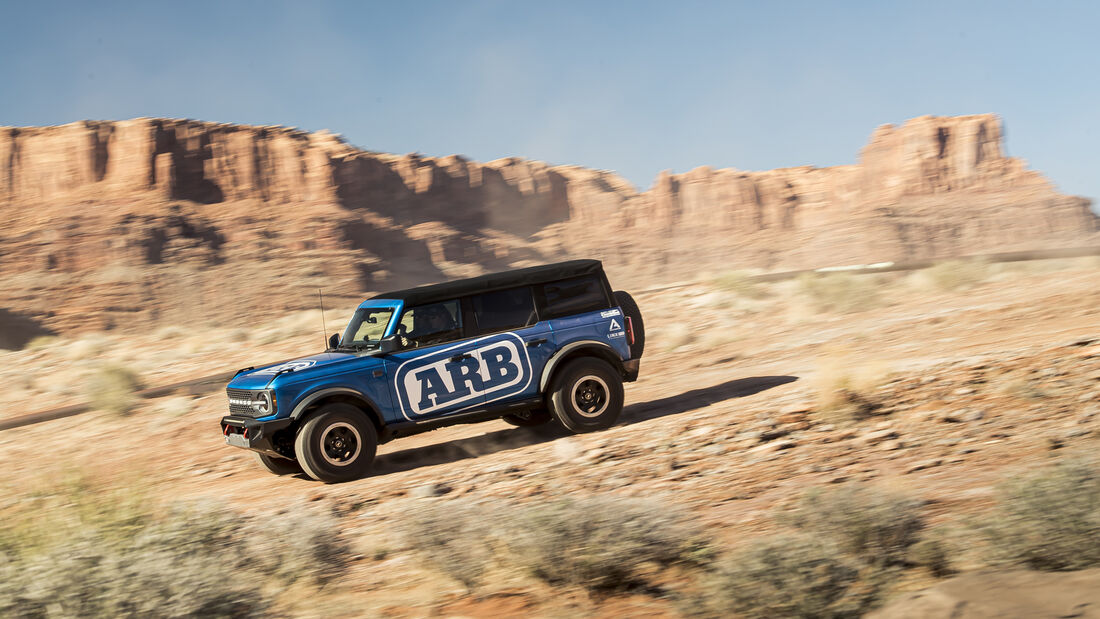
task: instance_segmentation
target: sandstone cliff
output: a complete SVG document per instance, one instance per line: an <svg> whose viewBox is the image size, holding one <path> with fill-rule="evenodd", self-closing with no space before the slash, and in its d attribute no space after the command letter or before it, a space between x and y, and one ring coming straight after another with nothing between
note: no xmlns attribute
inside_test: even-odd
<svg viewBox="0 0 1100 619"><path fill-rule="evenodd" d="M944 118L924 117L875 130L857 165L748 172L703 167L683 174L663 174L643 193L613 173L512 158L478 164L458 156L438 158L363 151L326 132L161 119L77 123L42 128L0 128L0 183L2 308L38 318L59 329L116 327L135 328L171 321L248 321L313 304L317 287L347 303L369 291L578 256L602 257L618 281L635 286L705 270L753 267L777 269L950 256L975 252L1053 247L1097 242L1098 223L1084 199L1062 195L1020 160L1003 156L1000 121L991 115Z"/></svg>

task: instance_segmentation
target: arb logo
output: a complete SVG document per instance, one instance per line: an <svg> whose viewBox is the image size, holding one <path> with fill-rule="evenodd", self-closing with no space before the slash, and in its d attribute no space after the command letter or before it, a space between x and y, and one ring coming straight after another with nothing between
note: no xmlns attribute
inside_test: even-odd
<svg viewBox="0 0 1100 619"><path fill-rule="evenodd" d="M531 381L531 365L523 340L513 333L503 333L442 350L426 356L408 360L399 367L395 375L395 385L403 415L410 420L444 409L454 412L525 391Z"/></svg>

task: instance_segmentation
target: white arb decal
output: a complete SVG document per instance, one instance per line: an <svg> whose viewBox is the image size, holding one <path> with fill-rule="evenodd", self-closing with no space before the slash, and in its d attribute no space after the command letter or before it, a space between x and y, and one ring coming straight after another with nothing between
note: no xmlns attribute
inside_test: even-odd
<svg viewBox="0 0 1100 619"><path fill-rule="evenodd" d="M616 331L621 331L622 327L618 321L614 319L612 319L609 331L613 332Z"/></svg>
<svg viewBox="0 0 1100 619"><path fill-rule="evenodd" d="M617 309L610 310L601 312L601 318L608 318L618 316L620 315L620 311Z"/></svg>
<svg viewBox="0 0 1100 619"><path fill-rule="evenodd" d="M486 396L491 401L522 392L530 383L532 374L530 361L523 341L516 334L506 333L442 350L422 357L410 359L399 366L394 379L403 415L411 420L445 409L462 409L462 404L468 403L467 407L481 404Z"/></svg>
<svg viewBox="0 0 1100 619"><path fill-rule="evenodd" d="M316 360L297 360L258 370L254 374L274 374L286 371L296 371L308 368L316 364Z"/></svg>

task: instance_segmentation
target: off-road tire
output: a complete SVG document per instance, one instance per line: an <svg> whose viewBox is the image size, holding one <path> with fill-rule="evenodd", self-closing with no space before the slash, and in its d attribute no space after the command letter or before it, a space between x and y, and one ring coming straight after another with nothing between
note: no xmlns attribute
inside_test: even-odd
<svg viewBox="0 0 1100 619"><path fill-rule="evenodd" d="M280 457L272 456L257 452L253 452L256 460L266 469L273 474L281 476L302 473L303 470L298 461Z"/></svg>
<svg viewBox="0 0 1100 619"><path fill-rule="evenodd" d="M592 432L609 428L616 422L622 410L624 399L622 377L609 363L594 357L582 357L569 362L555 376L550 392L550 409L554 417L567 429L576 433Z"/></svg>
<svg viewBox="0 0 1100 619"><path fill-rule="evenodd" d="M645 342L645 332L643 320L639 307L630 294L624 291L615 291L613 294L615 300L626 316L630 318L631 322L634 339L634 343L630 345L631 355L631 359L640 359L643 353Z"/></svg>
<svg viewBox="0 0 1100 619"><path fill-rule="evenodd" d="M295 441L295 453L303 471L313 479L328 483L348 481L363 477L369 472L377 449L378 440L375 426L362 410L349 404L335 403L325 406L306 421L298 430Z"/></svg>
<svg viewBox="0 0 1100 619"><path fill-rule="evenodd" d="M553 420L554 416L549 411L541 410L529 411L526 416L521 416L520 414L512 413L507 414L501 417L502 420L511 425L519 427L531 427L543 425Z"/></svg>

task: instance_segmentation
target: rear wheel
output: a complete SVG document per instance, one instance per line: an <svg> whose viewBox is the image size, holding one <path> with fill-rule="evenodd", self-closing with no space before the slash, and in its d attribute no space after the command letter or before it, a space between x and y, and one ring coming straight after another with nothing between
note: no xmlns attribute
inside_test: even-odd
<svg viewBox="0 0 1100 619"><path fill-rule="evenodd" d="M582 357L568 363L555 378L550 394L550 407L555 418L568 429L577 433L590 432L604 429L613 426L622 410L624 400L622 378L606 361L592 357Z"/></svg>
<svg viewBox="0 0 1100 619"><path fill-rule="evenodd" d="M553 415L549 411L541 410L536 411L526 411L519 413L510 413L505 415L500 419L511 425L519 427L530 427L542 425L549 422L553 419Z"/></svg>
<svg viewBox="0 0 1100 619"><path fill-rule="evenodd" d="M297 461L285 458L272 456L257 452L253 452L256 459L260 464L270 472L276 475L288 475L297 474L303 472L302 468Z"/></svg>
<svg viewBox="0 0 1100 619"><path fill-rule="evenodd" d="M298 431L295 441L295 454L304 472L314 479L328 483L348 481L362 477L369 471L377 449L377 432L373 424L361 410L349 404L337 403L326 406L307 420Z"/></svg>

